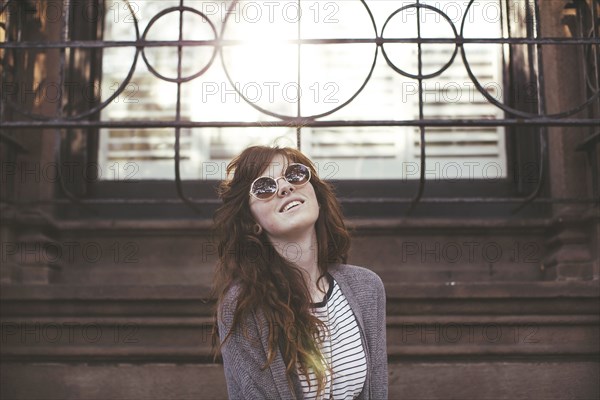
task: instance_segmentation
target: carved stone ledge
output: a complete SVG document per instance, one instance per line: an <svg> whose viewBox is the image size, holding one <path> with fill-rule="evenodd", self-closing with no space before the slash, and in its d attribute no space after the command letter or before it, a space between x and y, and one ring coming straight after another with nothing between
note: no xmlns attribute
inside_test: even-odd
<svg viewBox="0 0 600 400"><path fill-rule="evenodd" d="M543 262L544 276L546 280L590 280L594 278L594 250L594 237L593 233L594 225L598 223L594 218L570 215L557 217L553 228L550 233L546 242L548 252Z"/></svg>
<svg viewBox="0 0 600 400"><path fill-rule="evenodd" d="M2 240L3 256L10 260L8 270L3 275L7 274L11 277L4 277L4 281L32 284L45 284L57 282L60 272L60 266L55 263L56 253L62 251L56 244L54 239L57 235L57 230L54 222L39 210L34 209L30 210L21 210L11 213L10 219L6 221L11 228L7 229L10 233L7 238Z"/></svg>

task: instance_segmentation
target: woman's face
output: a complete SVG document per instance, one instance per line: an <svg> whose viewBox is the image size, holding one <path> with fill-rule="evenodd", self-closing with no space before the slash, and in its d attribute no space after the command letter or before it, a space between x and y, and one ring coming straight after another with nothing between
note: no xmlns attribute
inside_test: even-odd
<svg viewBox="0 0 600 400"><path fill-rule="evenodd" d="M290 162L284 156L276 155L267 168L259 176L268 176L278 180L278 190L274 197L268 200L260 200L250 195L249 205L251 213L257 222L274 242L280 239L300 239L303 235L312 233L316 221L319 215L319 205L311 182L299 187L288 183L282 176ZM295 201L300 202L296 206L286 209L289 204Z"/></svg>

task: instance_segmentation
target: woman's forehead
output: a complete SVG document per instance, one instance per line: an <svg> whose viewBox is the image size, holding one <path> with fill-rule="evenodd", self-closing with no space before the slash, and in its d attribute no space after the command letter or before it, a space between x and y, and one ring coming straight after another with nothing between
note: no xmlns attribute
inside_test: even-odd
<svg viewBox="0 0 600 400"><path fill-rule="evenodd" d="M278 154L279 155L274 156L270 163L267 165L261 173L260 176L264 176L277 177L283 175L286 167L288 166L290 162L287 158L282 155Z"/></svg>

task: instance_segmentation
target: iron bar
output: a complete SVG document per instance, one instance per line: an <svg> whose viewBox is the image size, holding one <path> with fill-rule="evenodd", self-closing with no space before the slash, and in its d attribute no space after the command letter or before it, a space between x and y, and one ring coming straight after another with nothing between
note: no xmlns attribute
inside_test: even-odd
<svg viewBox="0 0 600 400"><path fill-rule="evenodd" d="M76 195L71 192L67 186L60 167L57 171L57 178L59 186L65 197L69 199L71 203L73 203L94 214L96 213L87 206L82 205L80 200ZM63 12L66 18L63 18L61 22L61 37L63 41L67 40L70 34L68 22L69 20L70 10L70 6L68 2L63 4ZM54 157L58 165L62 165L62 147L61 132L59 128L55 128L54 131L55 140L54 145ZM61 87L64 81L65 83L67 48L60 48L59 69L59 83ZM59 117L63 117L64 113L63 102L61 101L56 102L55 112ZM69 57L72 56L71 51L73 50L69 50Z"/></svg>
<svg viewBox="0 0 600 400"><path fill-rule="evenodd" d="M275 44L301 44L306 45L329 44L374 44L379 45L400 43L411 44L456 44L460 45L469 44L484 44L551 45L574 45L579 44L600 45L600 38L541 38L537 39L525 38L464 38L460 37L450 38L378 38L358 38L348 39L342 38L320 39L304 39L270 40L262 43ZM131 41L83 41L79 40L58 42L30 41L16 42L6 42L0 43L0 48L13 49L39 49L62 48L100 48L123 47L147 47L192 46L229 46L254 44L255 42L243 40L224 40L220 39L202 40L140 40Z"/></svg>
<svg viewBox="0 0 600 400"><path fill-rule="evenodd" d="M426 157L425 126L421 125L419 127L420 143L420 172L418 190L405 213L407 216L411 214L422 197L426 180L425 181L426 161ZM419 121L424 120L423 101L423 78L422 69L423 63L421 42L417 44L418 79L417 77L418 85L419 105ZM417 32L417 39L421 39L421 30L420 5L419 0L416 1Z"/></svg>
<svg viewBox="0 0 600 400"><path fill-rule="evenodd" d="M517 213L534 200L541 192L547 167L548 152L547 137L547 125L538 127L538 132L540 141L539 168L539 172L536 186L530 194L524 198L523 202L512 210L511 213L513 215ZM535 48L537 73L529 72L536 77L538 114L542 115L546 115L545 92L545 87L544 72L542 54L542 46L536 43ZM538 0L532 0L535 26L535 38L541 37L541 24ZM532 68L533 64L530 51L528 51L530 68ZM526 10L531 10L527 5Z"/></svg>
<svg viewBox="0 0 600 400"><path fill-rule="evenodd" d="M579 143L576 148L577 151L593 150L594 146L600 143L600 131L591 134Z"/></svg>
<svg viewBox="0 0 600 400"><path fill-rule="evenodd" d="M582 127L589 126L596 127L600 126L600 118L594 119L571 119L549 118L523 119L456 119L452 120L444 119L404 120L359 120L355 121L323 120L289 118L284 120L266 121L149 121L134 121L130 120L116 121L68 121L62 120L6 121L2 123L4 129L59 128L120 128L126 129L133 128L173 128L177 127L194 128L210 128L214 127L229 128L260 127L270 128L283 127L295 127L299 125L306 127L362 127L366 126L381 127L386 126L390 127L411 126L448 127L461 127L465 126L474 127L519 126L572 126Z"/></svg>
<svg viewBox="0 0 600 400"><path fill-rule="evenodd" d="M301 48L302 44L301 39L301 15L299 12L298 19L300 19L296 22L297 26L297 41L298 39L297 48L297 82L299 88L301 84ZM299 124L296 128L296 145L298 150L301 150L301 140L302 128ZM302 116L301 111L301 94L299 90L296 105L296 117L299 118ZM298 8L300 11L300 0L297 1Z"/></svg>
<svg viewBox="0 0 600 400"><path fill-rule="evenodd" d="M188 198L183 191L180 169L180 141L181 127L177 126L174 130L175 136L174 154L175 182L176 191L179 198L190 208L194 211L200 214L202 211L197 208L192 199ZM181 121L181 87L182 83L180 80L182 76L182 51L183 47L180 44L177 49L178 50L177 71L177 78L176 111L175 119L177 122ZM183 0L180 0L179 21L179 41L183 40Z"/></svg>

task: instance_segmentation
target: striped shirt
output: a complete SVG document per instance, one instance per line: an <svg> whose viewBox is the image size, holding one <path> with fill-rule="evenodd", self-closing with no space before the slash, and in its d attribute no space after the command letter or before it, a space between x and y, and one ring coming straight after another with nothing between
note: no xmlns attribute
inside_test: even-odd
<svg viewBox="0 0 600 400"><path fill-rule="evenodd" d="M366 379L367 369L366 358L357 321L345 297L332 276L328 274L329 284L329 289L323 301L311 304L313 314L324 322L329 328L330 333L319 346L327 363L331 363L333 372L333 380L328 370L326 373L327 381L324 396L319 398L329 399L332 393L334 399L355 399L361 393ZM314 373L309 369L309 375L311 383L311 388L303 375L299 373L299 377L305 399L316 399L317 383Z"/></svg>

